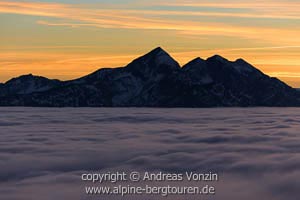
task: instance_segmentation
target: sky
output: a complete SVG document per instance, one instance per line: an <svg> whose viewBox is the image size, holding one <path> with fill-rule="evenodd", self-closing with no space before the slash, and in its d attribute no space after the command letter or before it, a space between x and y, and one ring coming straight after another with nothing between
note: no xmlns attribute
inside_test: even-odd
<svg viewBox="0 0 300 200"><path fill-rule="evenodd" d="M218 54L230 60L243 58L270 76L279 78L294 87L300 88L300 0L270 0L266 1L252 0L210 0L154 0L150 1L142 0L112 0L108 1L100 0L58 0L14 1L0 0L0 82L4 82L14 77L28 73L64 80L74 79L92 72L100 68L124 66L137 57L142 55L159 46L163 48L182 65L196 57L206 58Z"/></svg>

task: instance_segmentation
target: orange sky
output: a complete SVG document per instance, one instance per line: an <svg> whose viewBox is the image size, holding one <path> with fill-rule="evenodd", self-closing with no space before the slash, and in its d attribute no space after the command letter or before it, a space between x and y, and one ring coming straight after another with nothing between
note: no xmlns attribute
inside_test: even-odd
<svg viewBox="0 0 300 200"><path fill-rule="evenodd" d="M269 75L278 77L294 87L300 87L300 2L292 1L247 1L243 0L207 1L194 0L184 1L152 1L114 0L109 4L101 0L74 1L68 0L54 1L44 0L42 1L0 1L0 23L1 27L0 38L0 82L4 82L13 77L23 74L31 73L64 80L79 77L102 67L117 67L125 65L135 58L146 53L157 46L161 46L183 65L190 60L196 57L206 58L215 54L219 54L232 60L242 57Z"/></svg>

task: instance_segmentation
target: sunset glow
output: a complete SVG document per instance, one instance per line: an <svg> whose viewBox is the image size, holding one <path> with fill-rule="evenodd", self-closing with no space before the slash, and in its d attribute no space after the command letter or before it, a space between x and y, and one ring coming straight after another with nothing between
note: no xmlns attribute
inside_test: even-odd
<svg viewBox="0 0 300 200"><path fill-rule="evenodd" d="M48 0L30 1L0 1L0 23L1 27L0 38L0 83L20 75L30 73L65 80L79 77L104 67L117 67L124 66L137 57L146 53L156 47L161 46L183 65L195 57L205 58L218 54L231 60L243 58L267 74L278 77L292 86L300 88L300 2L291 0L249 1L244 0L208 1L185 0L171 1L155 1L115 0L111 1L95 0L80 1L68 0L52 1Z"/></svg>

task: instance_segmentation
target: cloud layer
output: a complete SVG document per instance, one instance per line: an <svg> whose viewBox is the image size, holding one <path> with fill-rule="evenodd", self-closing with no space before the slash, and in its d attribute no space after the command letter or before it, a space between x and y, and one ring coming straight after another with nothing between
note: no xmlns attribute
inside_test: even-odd
<svg viewBox="0 0 300 200"><path fill-rule="evenodd" d="M76 109L2 108L0 116L1 137L0 154L0 190L2 198L15 200L20 199L94 199L84 195L84 185L80 180L80 173L88 171L112 171L123 170L180 172L185 171L217 171L220 175L220 182L216 184L218 194L212 198L217 200L252 199L271 199L278 200L285 199L296 200L300 194L298 188L300 177L300 165L299 130L300 119L299 110L294 108L212 109L112 109L105 108L93 109ZM169 197L173 199L182 199L179 197ZM158 197L148 197L154 199Z"/></svg>

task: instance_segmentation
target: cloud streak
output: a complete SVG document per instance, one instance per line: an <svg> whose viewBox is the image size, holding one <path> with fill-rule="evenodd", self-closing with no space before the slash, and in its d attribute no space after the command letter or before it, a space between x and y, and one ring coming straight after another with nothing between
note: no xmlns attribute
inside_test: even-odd
<svg viewBox="0 0 300 200"><path fill-rule="evenodd" d="M272 72L268 74L273 77L291 78L300 78L300 73L298 73L292 72L294 73L288 72Z"/></svg>
<svg viewBox="0 0 300 200"><path fill-rule="evenodd" d="M233 25L222 23L186 20L168 18L164 18L164 16L172 15L201 16L213 16L222 17L226 16L233 17L259 17L259 15L254 14L211 12L213 13L203 12L177 11L132 10L94 9L65 4L51 3L19 2L9 2L5 1L0 3L0 13L9 13L16 14L40 16L56 18L58 20L41 20L37 21L38 24L50 26L67 26L75 28L82 27L114 28L129 29L158 30L163 30L168 31L172 30L182 35L208 35L236 37L257 39L276 43L280 37L280 41L287 44L300 43L298 27L293 30L281 29L274 27L264 27L237 25ZM274 16L266 14L261 17L272 17ZM215 6L215 4L207 4L211 6ZM199 4L203 6L208 6L205 4ZM62 22L60 20L69 20ZM300 18L297 14L296 18ZM285 16L288 18L292 16Z"/></svg>
<svg viewBox="0 0 300 200"><path fill-rule="evenodd" d="M192 0L187 2L181 1L167 1L154 3L154 5L167 6L185 7L216 8L237 9L237 10L242 9L254 12L257 11L263 12L265 13L278 11L282 11L281 14L296 14L299 12L300 8L300 3L295 1L276 1L272 0L267 2L265 1L253 0L255 1L222 1L218 0L213 2L209 1L198 1Z"/></svg>

